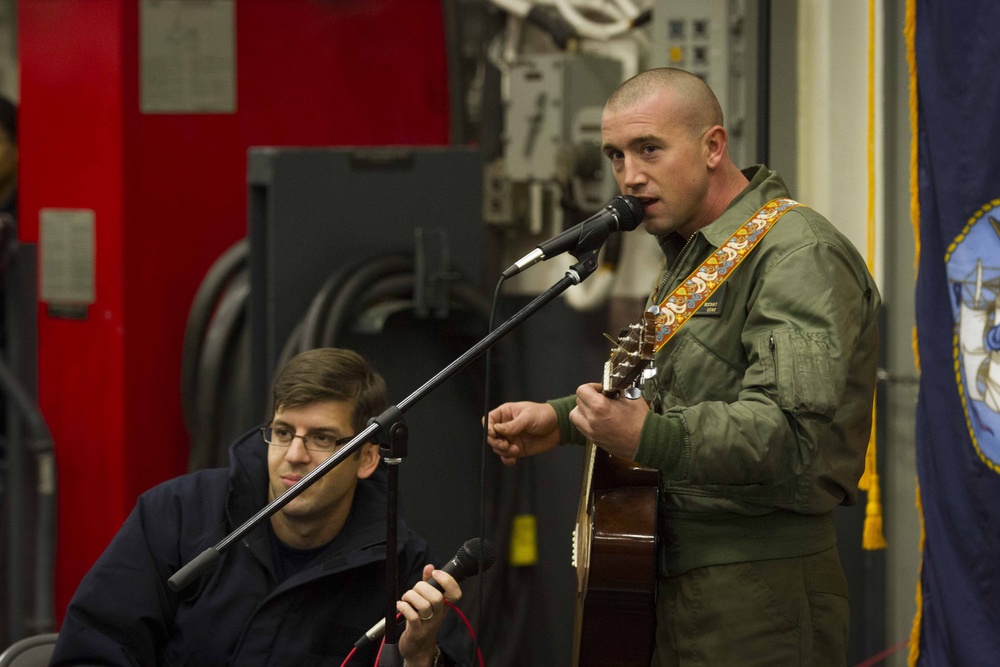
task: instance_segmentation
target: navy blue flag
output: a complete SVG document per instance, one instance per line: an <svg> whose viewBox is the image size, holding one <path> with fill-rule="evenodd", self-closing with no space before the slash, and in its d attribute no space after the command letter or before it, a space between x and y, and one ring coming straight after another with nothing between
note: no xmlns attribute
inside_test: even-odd
<svg viewBox="0 0 1000 667"><path fill-rule="evenodd" d="M917 467L925 534L918 612L910 658L927 667L1000 665L1000 3L996 0L916 0L915 49L918 94L919 262L916 295L917 337L921 377L916 424Z"/></svg>

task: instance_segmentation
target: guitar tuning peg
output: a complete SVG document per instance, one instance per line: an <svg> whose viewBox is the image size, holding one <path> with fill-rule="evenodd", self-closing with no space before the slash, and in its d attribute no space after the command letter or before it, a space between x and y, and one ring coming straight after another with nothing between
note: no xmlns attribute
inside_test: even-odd
<svg viewBox="0 0 1000 667"><path fill-rule="evenodd" d="M626 388L623 393L624 393L625 398L632 400L640 399L641 395L641 389L633 385Z"/></svg>
<svg viewBox="0 0 1000 667"><path fill-rule="evenodd" d="M645 311L654 315L658 315L660 311L660 309L658 305L652 305Z"/></svg>
<svg viewBox="0 0 1000 667"><path fill-rule="evenodd" d="M656 375L656 370L654 366L649 366L643 370L641 374L642 380L645 381L655 377Z"/></svg>

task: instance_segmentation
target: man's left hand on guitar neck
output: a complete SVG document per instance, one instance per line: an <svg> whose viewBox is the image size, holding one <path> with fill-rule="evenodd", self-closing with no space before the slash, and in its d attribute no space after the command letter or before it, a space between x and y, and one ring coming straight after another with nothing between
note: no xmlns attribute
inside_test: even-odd
<svg viewBox="0 0 1000 667"><path fill-rule="evenodd" d="M649 407L645 400L613 399L602 394L602 385L598 383L582 384L577 390L576 406L569 414L570 421L587 437L610 454L632 461L637 448L645 419L649 411Z"/></svg>

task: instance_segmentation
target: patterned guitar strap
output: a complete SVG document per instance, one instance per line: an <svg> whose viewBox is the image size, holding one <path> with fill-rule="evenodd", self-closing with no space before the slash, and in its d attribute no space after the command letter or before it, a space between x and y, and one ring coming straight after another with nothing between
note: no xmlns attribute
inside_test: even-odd
<svg viewBox="0 0 1000 667"><path fill-rule="evenodd" d="M802 204L788 198L775 198L762 207L721 246L713 253L684 281L659 304L655 317L655 337L654 354L675 335L678 331L712 295L734 271L764 236L785 213Z"/></svg>

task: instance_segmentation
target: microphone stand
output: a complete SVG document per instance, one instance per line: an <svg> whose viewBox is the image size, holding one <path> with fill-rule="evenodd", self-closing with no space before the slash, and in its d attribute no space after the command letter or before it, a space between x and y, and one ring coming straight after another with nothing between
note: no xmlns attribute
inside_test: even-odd
<svg viewBox="0 0 1000 667"><path fill-rule="evenodd" d="M372 420L380 426L379 436L380 452L388 467L387 517L386 538L386 592L385 641L378 664L388 667L402 667L403 661L397 645L397 613L395 605L398 598L398 497L399 465L407 453L408 439L408 428L403 419L402 411L397 406L392 406Z"/></svg>
<svg viewBox="0 0 1000 667"><path fill-rule="evenodd" d="M282 508L365 443L379 433L380 452L388 464L388 481L386 567L387 572L386 637L386 647L393 646L387 653L384 649L380 665L402 665L395 643L396 628L397 570L398 465L406 454L408 430L402 418L403 413L446 380L470 364L500 339L570 287L580 283L596 270L599 247L584 251L576 250L571 253L578 261L568 269L564 277L520 310L403 400L369 421L368 425L352 439L280 496L268 504L217 544L207 549L183 566L168 579L168 587L175 592L182 590L203 574L225 551Z"/></svg>

